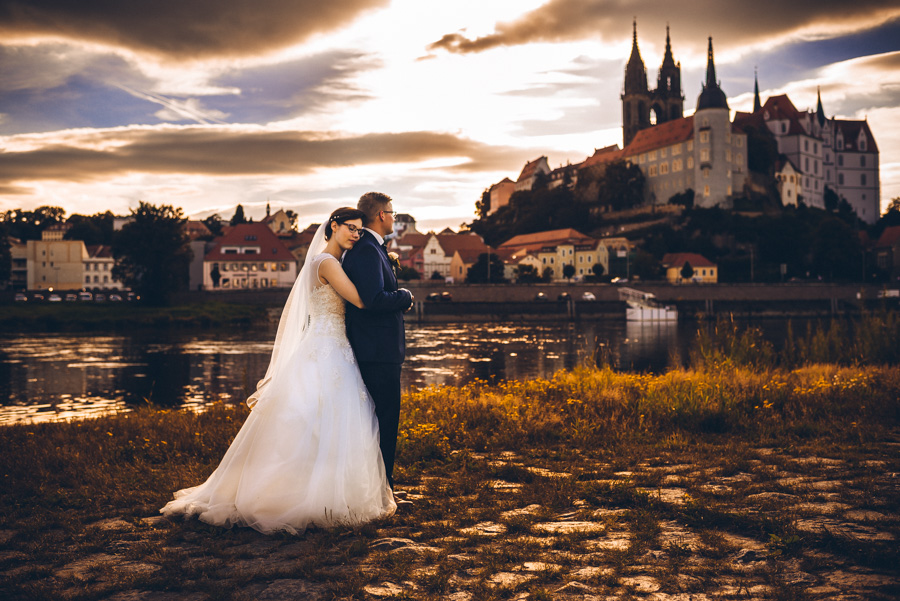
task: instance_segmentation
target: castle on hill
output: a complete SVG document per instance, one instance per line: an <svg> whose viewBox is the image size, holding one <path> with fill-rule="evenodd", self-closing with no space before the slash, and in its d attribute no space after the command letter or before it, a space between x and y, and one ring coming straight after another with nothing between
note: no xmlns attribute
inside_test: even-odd
<svg viewBox="0 0 900 601"><path fill-rule="evenodd" d="M666 204L674 196L693 190L695 206L732 208L734 199L746 195L754 185L748 169L748 132L774 137L779 155L773 168L775 180L783 205L804 205L825 209L826 189L833 191L838 199L845 199L863 222L874 223L880 216L879 155L877 145L867 121L827 118L819 95L816 111L799 111L786 95L773 96L762 105L756 81L753 113L737 112L732 119L726 96L716 76L712 41L709 37L706 75L693 116L684 117L680 62L675 61L668 26L663 60L658 72L656 89L649 89L646 68L640 54L635 21L632 50L625 68L622 102L623 149L615 145L599 149L581 163L551 170L546 156L527 163L515 183L507 178L490 188L490 214L507 204L514 191L530 190L535 181L542 180L550 187L561 185L576 186L580 170L623 159L640 167L646 178L645 203Z"/></svg>

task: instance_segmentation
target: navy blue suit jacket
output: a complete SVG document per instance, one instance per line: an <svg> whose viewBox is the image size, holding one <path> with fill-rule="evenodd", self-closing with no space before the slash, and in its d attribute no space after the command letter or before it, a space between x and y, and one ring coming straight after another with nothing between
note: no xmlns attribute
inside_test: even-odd
<svg viewBox="0 0 900 601"><path fill-rule="evenodd" d="M371 233L363 230L362 236L344 256L343 268L356 287L366 308L360 309L351 304L347 304L346 323L349 341L359 362L402 363L405 357L405 340L403 312L412 305L411 294L406 290L399 290L396 278L386 253Z"/></svg>

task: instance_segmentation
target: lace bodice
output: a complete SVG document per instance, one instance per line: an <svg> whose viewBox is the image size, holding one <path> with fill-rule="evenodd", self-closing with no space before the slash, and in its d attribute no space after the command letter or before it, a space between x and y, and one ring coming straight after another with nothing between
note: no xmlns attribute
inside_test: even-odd
<svg viewBox="0 0 900 601"><path fill-rule="evenodd" d="M314 287L310 296L310 324L311 332L319 334L326 334L328 330L335 328L340 332L341 336L345 336L345 302L330 285L319 285Z"/></svg>
<svg viewBox="0 0 900 601"><path fill-rule="evenodd" d="M345 301L334 289L331 285L323 285L314 277L314 284L309 296L309 326L308 335L316 344L308 346L316 352L326 355L333 349L339 350L348 360L353 361L352 350L346 335L345 322ZM317 270L313 273L318 273L318 269L322 262L334 258L325 253L315 258L310 267Z"/></svg>

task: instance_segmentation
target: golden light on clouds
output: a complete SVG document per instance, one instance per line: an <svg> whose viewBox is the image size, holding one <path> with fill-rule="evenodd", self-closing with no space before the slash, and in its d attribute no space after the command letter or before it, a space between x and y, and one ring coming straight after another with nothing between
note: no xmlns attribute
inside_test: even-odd
<svg viewBox="0 0 900 601"><path fill-rule="evenodd" d="M647 0L625 4L608 0L461 0L450 4L417 0L217 0L132 0L127 11L107 11L108 2L57 0L0 1L0 210L56 203L71 212L91 213L108 208L123 214L139 200L181 205L189 215L230 214L237 203L261 212L267 202L299 211L302 220L314 221L370 189L384 189L428 227L454 227L471 218L483 190L504 177L515 178L526 161L546 154L552 166L580 162L599 147L621 142L621 92L625 62L631 49L632 19L637 15L640 49L652 82L662 58L667 23L676 60L682 63L686 113L692 111L705 69L707 36L714 36L718 73L733 109L746 110L752 102L753 68L759 66L763 96L787 93L799 108L813 107L819 86L828 116L869 120L881 152L883 203L900 194L900 83L898 77L900 6L881 0L839 4L815 2L733 4L695 0L668 14Z"/></svg>

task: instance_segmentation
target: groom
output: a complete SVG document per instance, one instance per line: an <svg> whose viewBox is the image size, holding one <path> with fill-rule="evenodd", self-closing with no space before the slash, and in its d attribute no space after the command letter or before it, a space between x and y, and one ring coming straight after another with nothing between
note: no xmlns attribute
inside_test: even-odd
<svg viewBox="0 0 900 601"><path fill-rule="evenodd" d="M391 197L377 192L369 192L360 197L357 208L365 213L363 234L343 258L343 268L356 287L365 306L362 310L348 303L346 317L347 334L357 360L363 380L373 399L380 430L380 444L387 477L392 490L394 486L393 470L399 422L401 393L400 380L401 366L405 356L405 337L403 313L412 306L413 296L409 290L400 289L387 254L385 236L393 232L394 216Z"/></svg>

